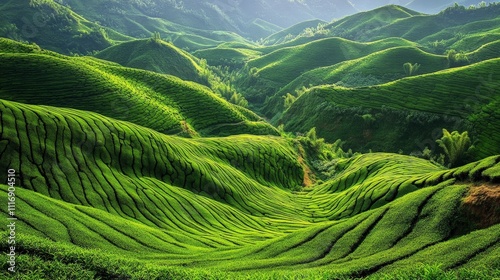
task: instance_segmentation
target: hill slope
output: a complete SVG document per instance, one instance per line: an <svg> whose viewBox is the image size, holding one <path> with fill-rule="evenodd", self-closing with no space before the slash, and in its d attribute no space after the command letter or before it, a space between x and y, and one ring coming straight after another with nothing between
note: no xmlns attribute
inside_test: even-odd
<svg viewBox="0 0 500 280"><path fill-rule="evenodd" d="M207 84L206 77L204 80L201 76L202 69L195 60L195 58L171 44L160 40L146 39L127 42L106 49L96 54L95 57L106 60L118 63L123 66L152 71L159 73L172 75L182 79Z"/></svg>
<svg viewBox="0 0 500 280"><path fill-rule="evenodd" d="M371 31L367 36L371 41L378 38L395 37L401 37L409 40L416 41L421 40L426 37L439 32L446 28L457 27L478 21L485 21L497 18L500 10L500 6L499 4L477 9L467 9L462 6L451 7L435 15L429 15L415 16L400 20L394 22Z"/></svg>
<svg viewBox="0 0 500 280"><path fill-rule="evenodd" d="M302 183L303 171L296 152L287 141L277 137L233 136L229 138L189 139L167 136L130 123L113 120L98 114L69 109L29 105L1 100L0 162L2 168L13 168L19 174L16 193L17 226L20 233L18 250L26 253L24 258L19 258L20 273L28 274L29 260L44 264L37 273L43 273L55 259L61 260L57 269L67 272L65 265L82 267L80 271L105 278L125 277L142 273L142 277L151 278L155 275L176 279L192 278L193 274L218 275L225 279L269 275L273 271L283 276L302 275L325 278L337 275L365 276L382 269L389 271L420 261L428 264L438 262L446 268L467 267L471 265L497 266L499 261L495 257L499 247L498 225L493 222L479 227L466 217L472 213L461 201L468 193L470 186L455 183L465 177L494 185L500 177L498 155L454 170L444 170L424 160L406 156L385 154L368 154L340 160L333 175L313 191L293 194L283 188L293 188ZM7 195L8 186L1 185L1 192ZM117 262L118 255L129 260ZM145 261L154 266L136 265ZM196 268L183 272L181 267ZM464 219L456 220L458 212ZM2 249L8 244L3 240Z"/></svg>
<svg viewBox="0 0 500 280"><path fill-rule="evenodd" d="M227 135L243 133L270 134L277 134L276 130L270 125L264 122L256 115L240 107L231 104L215 94L206 87L171 76L163 75L147 71L128 68L107 62L87 57L68 57L24 46L2 38L0 58L2 64L0 82L2 86L0 97L5 99L35 104L90 110L118 119L130 121L162 132L189 136L202 135Z"/></svg>
<svg viewBox="0 0 500 280"><path fill-rule="evenodd" d="M421 151L427 146L433 148L442 128L469 130L476 141L477 154L478 158L499 153L500 138L497 107L499 100L497 93L500 85L496 69L500 68L500 59L496 58L468 66L403 79L383 85L351 89L332 86L316 87L298 99L284 115L283 121L290 131L306 131L312 127L317 127L320 136L332 141L338 138L348 141L349 145L356 149L394 151L401 149L406 152ZM361 116L373 116L373 124ZM317 112L314 116L309 112Z"/></svg>
<svg viewBox="0 0 500 280"><path fill-rule="evenodd" d="M249 87L251 86L259 88L259 92L256 97L252 96L248 96L248 100L264 102L264 96L270 95L276 91L281 87L286 85L305 72L319 67L330 66L343 61L359 58L374 52L393 47L402 46L410 46L414 43L402 39L392 38L382 40L368 43L360 43L336 37L318 40L298 46L283 48L248 62L246 66L250 69L254 68L253 76L247 79L243 84Z"/></svg>
<svg viewBox="0 0 500 280"><path fill-rule="evenodd" d="M347 87L356 87L380 84L387 82L392 81L411 75L430 73L448 68L448 63L445 56L432 55L423 51L416 47L395 47L369 54L360 58L346 61L330 66L317 68L304 73L281 89L266 102L264 109L265 114L272 118L285 110L284 106L283 97L288 93L294 93L303 88L307 88L320 85L337 84ZM404 63L419 64L418 70L412 73L407 73L403 67Z"/></svg>

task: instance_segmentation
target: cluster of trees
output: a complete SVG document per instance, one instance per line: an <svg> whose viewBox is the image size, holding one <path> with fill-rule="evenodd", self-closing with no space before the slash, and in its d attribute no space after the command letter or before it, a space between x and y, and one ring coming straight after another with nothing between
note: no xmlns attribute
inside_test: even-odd
<svg viewBox="0 0 500 280"><path fill-rule="evenodd" d="M227 66L209 66L205 59L200 59L199 64L202 70L200 74L202 77L214 92L228 101L236 105L247 108L249 104L244 95L243 95L237 91L233 84L238 74Z"/></svg>
<svg viewBox="0 0 500 280"><path fill-rule="evenodd" d="M430 160L442 165L446 165L451 168L460 166L465 164L469 162L472 154L474 150L474 146L469 136L467 130L461 133L457 131L450 132L446 129L442 130L443 135L441 138L436 140L436 142L441 149L444 154L441 153L436 155L427 147L420 153L417 156Z"/></svg>
<svg viewBox="0 0 500 280"><path fill-rule="evenodd" d="M447 57L448 65L449 68L464 66L465 66L471 63L470 62L466 54L462 52L458 52L454 49L450 49L445 53Z"/></svg>

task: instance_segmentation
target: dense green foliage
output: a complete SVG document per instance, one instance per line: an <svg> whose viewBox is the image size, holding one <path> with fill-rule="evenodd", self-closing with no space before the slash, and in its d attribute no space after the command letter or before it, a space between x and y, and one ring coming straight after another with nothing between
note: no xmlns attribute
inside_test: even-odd
<svg viewBox="0 0 500 280"><path fill-rule="evenodd" d="M68 8L53 1L25 0L23 1L8 1L0 6L0 14L2 14L2 19L0 19L0 36L18 40L22 40L35 42L46 48L63 53L86 53L106 48L116 41L123 41L132 39L109 28L105 28L98 24L85 19Z"/></svg>
<svg viewBox="0 0 500 280"><path fill-rule="evenodd" d="M311 15L335 15L332 11L355 12L352 2L269 0L250 1L98 0L10 0L0 6L0 37L0 56L0 170L15 170L15 182L0 173L0 196L16 198L16 279L454 279L494 279L500 277L500 191L500 28L499 5L484 3L466 8L457 4L435 15L426 15L394 4L328 22L315 19L294 24ZM11 251L6 229L1 229L0 251ZM358 10L385 2L361 0L355 3ZM0 278L12 277L4 261ZM417 6L423 1L407 1L400 5ZM11 209L0 207L5 217ZM279 16L269 16L279 8Z"/></svg>
<svg viewBox="0 0 500 280"><path fill-rule="evenodd" d="M187 275L238 278L255 273L263 279L271 279L274 271L279 279L292 272L312 277L328 277L332 275L365 276L379 270L408 269L416 263L443 263L443 269L462 267L470 260L479 265L495 267L499 241L498 225L486 229L468 232L459 231L468 221L455 219L469 186L454 183L462 179L496 181L500 178L498 156L449 171L422 159L394 154L367 154L332 161L326 169L325 181L313 189L303 192L292 193L282 188L294 189L302 184L304 174L299 155L288 140L277 137L236 136L228 138L186 139L168 136L130 123L112 120L95 113L2 101L1 110L1 167L15 168L21 175L16 192L19 230L25 237L20 240L19 251L25 252L19 264L30 262L43 267L35 272L21 271L46 275L99 275L103 277L151 275L169 275L179 280ZM128 259L93 257L102 250L109 254L118 254ZM134 269L133 261L150 263L142 269ZM313 131L306 136L312 140L317 139ZM75 245L98 251L78 250ZM33 236L57 241L59 245ZM454 252L443 259L444 252ZM1 186L2 193L7 191L7 186Z"/></svg>
<svg viewBox="0 0 500 280"><path fill-rule="evenodd" d="M460 133L458 131L454 131L451 133L445 129L443 129L443 135L441 139L436 140L439 145L444 151L449 161L450 166L455 167L464 163L466 156L469 151L471 147L471 141L468 135L467 131Z"/></svg>

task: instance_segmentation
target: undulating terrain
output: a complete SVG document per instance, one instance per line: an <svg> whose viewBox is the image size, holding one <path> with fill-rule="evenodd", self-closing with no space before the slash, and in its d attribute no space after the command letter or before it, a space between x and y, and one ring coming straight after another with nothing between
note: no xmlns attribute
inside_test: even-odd
<svg viewBox="0 0 500 280"><path fill-rule="evenodd" d="M446 1L284 1L206 1L142 0L136 1L0 0L0 192L4 222L0 246L5 257L0 275L4 279L500 279L500 41L500 3L464 1L455 5Z"/></svg>

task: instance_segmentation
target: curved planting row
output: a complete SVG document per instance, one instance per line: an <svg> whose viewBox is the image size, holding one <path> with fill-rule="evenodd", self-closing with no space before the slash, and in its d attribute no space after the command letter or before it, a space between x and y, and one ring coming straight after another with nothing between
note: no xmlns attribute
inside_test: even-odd
<svg viewBox="0 0 500 280"><path fill-rule="evenodd" d="M356 276L362 276L419 263L442 263L445 269L472 265L495 266L500 240L497 225L474 230L461 203L473 183L495 186L500 181L500 155L453 169L443 169L421 159L401 155L374 153L338 160L331 178L310 191L294 194L285 188L297 188L303 181L303 168L298 161L299 156L291 144L282 138L245 135L222 138L187 139L165 135L131 123L116 121L94 113L68 109L30 105L7 101L0 101L0 169L15 169L17 174L16 213L20 233L87 248L93 248L151 263L160 267L171 266L224 271L234 278L247 273L283 271L316 275L327 272ZM28 244L20 244L24 254L47 257L35 247ZM7 196L8 186L0 185L0 193ZM70 262L89 264L78 258Z"/></svg>
<svg viewBox="0 0 500 280"><path fill-rule="evenodd" d="M298 205L282 187L295 188L302 182L302 166L297 162L295 152L287 146L286 141L276 138L249 136L241 136L228 139L208 139L190 140L167 136L129 123L114 121L96 114L68 109L48 108L3 101L1 105L1 127L0 156L3 166L17 170L21 177L19 184L24 188L49 197L76 205L92 207L126 219L133 219L151 227L200 236L215 234L237 244L245 241L247 235L252 240L275 236L276 228L292 230L297 226L283 223L283 219L304 223Z"/></svg>
<svg viewBox="0 0 500 280"><path fill-rule="evenodd" d="M211 132L226 135L248 133L267 135L278 135L277 130L254 115L242 113L240 109L219 97L207 88L196 83L184 81L174 77L141 70L122 67L115 64L87 57L68 57L28 47L18 48L3 39L0 43L0 61L2 65L0 72L0 84L2 88L0 98L24 103L62 107L93 111L111 117L132 122L154 129L163 133L197 135L197 131L202 131L206 135L218 135ZM224 129L213 129L224 125ZM17 50L21 53L12 53Z"/></svg>

